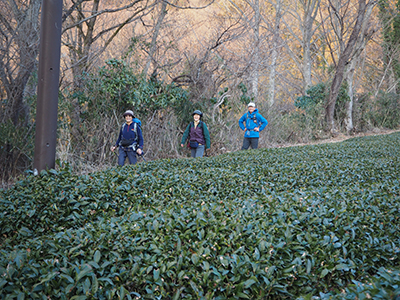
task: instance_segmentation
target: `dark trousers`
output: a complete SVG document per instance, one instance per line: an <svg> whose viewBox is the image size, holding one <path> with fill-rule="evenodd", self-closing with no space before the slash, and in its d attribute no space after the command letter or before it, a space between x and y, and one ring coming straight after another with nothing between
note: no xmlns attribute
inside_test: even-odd
<svg viewBox="0 0 400 300"><path fill-rule="evenodd" d="M136 164L137 161L136 152L135 152L131 149L124 149L121 147L119 147L118 165L123 166L127 157L128 157L129 163L132 164Z"/></svg>
<svg viewBox="0 0 400 300"><path fill-rule="evenodd" d="M252 149L256 149L258 148L258 144L259 138L247 138L245 137L243 141L243 143L242 150L246 150L251 146Z"/></svg>

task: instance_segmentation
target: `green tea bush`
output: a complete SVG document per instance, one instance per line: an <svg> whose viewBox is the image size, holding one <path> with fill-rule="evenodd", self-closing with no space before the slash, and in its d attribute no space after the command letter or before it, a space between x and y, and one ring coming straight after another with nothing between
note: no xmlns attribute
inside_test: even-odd
<svg viewBox="0 0 400 300"><path fill-rule="evenodd" d="M393 93L389 93L379 92L376 98L369 95L363 94L359 95L357 100L355 103L355 108L353 114L355 123L359 130L363 131L370 130L374 128L382 128L395 129L400 127L400 100L399 96Z"/></svg>
<svg viewBox="0 0 400 300"><path fill-rule="evenodd" d="M299 109L290 113L290 118L292 119L293 129L298 135L309 136L313 139L317 139L320 138L320 134L325 128L325 109L327 99L329 95L329 90L328 83L320 83L311 87L306 91L306 95L300 96L295 101L293 105ZM335 107L334 114L335 119L340 128L343 128L344 122L347 115L346 106L350 99L347 90L348 88L346 83L343 83L340 88Z"/></svg>
<svg viewBox="0 0 400 300"><path fill-rule="evenodd" d="M288 125L293 128L292 130L302 137L306 141L318 138L318 132L323 129L325 100L328 96L328 92L325 83L320 83L311 87L307 90L307 94L297 98L293 105L298 109L292 112L286 117Z"/></svg>
<svg viewBox="0 0 400 300"><path fill-rule="evenodd" d="M400 99L398 95L393 93L380 93L377 98L377 100L374 106L375 106L371 114L372 123L377 127L382 128L380 127L394 129L399 127L400 123Z"/></svg>
<svg viewBox="0 0 400 300"><path fill-rule="evenodd" d="M343 297L343 293L368 293L369 286L376 286L395 295L398 282L400 243L400 172L399 159L400 133L385 136L357 138L341 143L299 147L242 151L209 158L153 161L81 176L73 175L68 168L47 172L21 180L14 187L0 192L0 299L21 298L42 299L277 299Z"/></svg>
<svg viewBox="0 0 400 300"><path fill-rule="evenodd" d="M34 139L32 134L35 130L35 126L25 122L17 127L10 121L0 123L0 184L7 186L8 181L19 175L31 165L34 151Z"/></svg>
<svg viewBox="0 0 400 300"><path fill-rule="evenodd" d="M399 299L400 295L400 273L398 270L392 271L381 267L378 271L377 275L373 276L370 281L366 283L355 281L348 287L342 292L338 294L326 293L328 294L320 293L319 297L312 297L311 295L304 297L299 298L299 300L312 299L322 299L326 300L347 299Z"/></svg>

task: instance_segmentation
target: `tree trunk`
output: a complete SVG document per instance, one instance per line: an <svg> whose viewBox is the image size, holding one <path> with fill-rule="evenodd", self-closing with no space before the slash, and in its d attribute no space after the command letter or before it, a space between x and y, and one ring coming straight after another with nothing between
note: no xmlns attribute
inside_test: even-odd
<svg viewBox="0 0 400 300"><path fill-rule="evenodd" d="M353 119L352 117L353 113L354 93L354 73L355 71L356 59L353 59L350 64L349 70L348 70L346 78L348 84L348 88L347 92L350 99L350 101L346 103L346 116L344 121L346 126L346 130L348 134L349 133L353 130Z"/></svg>
<svg viewBox="0 0 400 300"><path fill-rule="evenodd" d="M304 6L304 16L302 32L303 36L302 44L303 48L303 67L304 89L304 95L308 89L312 86L312 78L311 71L312 67L311 48L311 42L313 35L313 27L317 13L321 0L313 0L309 1L302 3Z"/></svg>
<svg viewBox="0 0 400 300"><path fill-rule="evenodd" d="M359 36L356 47L357 48L353 55L351 60L347 69L346 79L348 84L348 94L350 101L346 103L346 116L344 121L346 126L347 133L349 133L354 129L352 116L353 114L353 107L355 94L354 79L354 75L356 68L358 62L359 62L361 54L364 50L367 42L371 37L374 32L374 28L369 32L371 33L367 33L367 25L368 21L373 9L374 5L367 5L364 21L362 26L361 33Z"/></svg>
<svg viewBox="0 0 400 300"><path fill-rule="evenodd" d="M144 66L143 74L147 75L150 65L152 61L155 61L154 57L157 47L156 43L158 38L161 27L165 16L166 16L167 12L166 7L167 9L167 3L166 1L162 1L161 8L153 34L149 51L147 58L145 68ZM155 68L156 70L156 65Z"/></svg>
<svg viewBox="0 0 400 300"><path fill-rule="evenodd" d="M327 124L328 128L332 134L336 134L336 130L334 120L334 114L336 102L343 79L346 66L350 59L358 38L358 36L361 30L365 15L366 9L366 0L359 0L359 5L357 17L356 22L345 49L342 54L341 54L336 68L334 77L331 85L327 103L326 108L326 116Z"/></svg>
<svg viewBox="0 0 400 300"><path fill-rule="evenodd" d="M277 0L276 7L275 5L276 12L274 28L274 32L273 39L270 63L269 83L268 94L268 98L269 106L272 107L275 101L275 84L277 61L279 52L278 51L280 36L280 25L282 16L281 7L281 0Z"/></svg>
<svg viewBox="0 0 400 300"><path fill-rule="evenodd" d="M253 7L254 11L254 22L253 26L254 42L254 47L253 62L251 70L251 89L253 97L257 102L258 98L258 90L260 62L260 11L259 0L255 0Z"/></svg>
<svg viewBox="0 0 400 300"><path fill-rule="evenodd" d="M7 101L5 105L0 108L0 112L1 123L11 119L14 126L17 126L20 118L22 117L22 123L26 125L29 115L29 109L24 102L24 97L25 89L37 62L40 31L39 26L39 18L41 5L41 1L37 0L25 5L25 4L12 1L2 7L0 14L0 19L5 29L2 33L3 38L0 44L2 50L0 54L0 82L3 83L3 91L5 92Z"/></svg>

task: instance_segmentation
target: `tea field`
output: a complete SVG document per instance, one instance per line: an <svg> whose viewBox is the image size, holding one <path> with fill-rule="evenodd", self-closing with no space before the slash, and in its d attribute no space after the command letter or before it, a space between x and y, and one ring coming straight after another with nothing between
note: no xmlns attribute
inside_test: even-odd
<svg viewBox="0 0 400 300"><path fill-rule="evenodd" d="M88 175L73 175L67 167L57 171L42 172L38 177L29 176L9 189L0 191L0 299L400 299L400 132L385 136L355 138L339 143L287 148L251 150L198 159L162 160L115 168Z"/></svg>

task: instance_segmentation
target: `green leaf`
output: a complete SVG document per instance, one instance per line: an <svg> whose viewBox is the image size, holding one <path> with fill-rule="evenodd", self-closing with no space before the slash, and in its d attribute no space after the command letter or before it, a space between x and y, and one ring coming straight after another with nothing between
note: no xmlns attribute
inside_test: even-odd
<svg viewBox="0 0 400 300"><path fill-rule="evenodd" d="M307 259L306 266L306 273L309 274L310 274L312 267L312 263L310 259Z"/></svg>
<svg viewBox="0 0 400 300"><path fill-rule="evenodd" d="M96 294L99 288L99 284L96 276L94 274L92 277L92 286L91 293L92 295Z"/></svg>
<svg viewBox="0 0 400 300"><path fill-rule="evenodd" d="M57 275L58 275L58 272L50 272L52 273L48 273L45 278L44 278L39 281L41 282L35 285L37 285L47 282L51 280Z"/></svg>
<svg viewBox="0 0 400 300"><path fill-rule="evenodd" d="M153 270L153 277L156 282L159 278L160 274L160 269L157 269Z"/></svg>
<svg viewBox="0 0 400 300"><path fill-rule="evenodd" d="M121 299L121 300L125 298L125 296L128 296L129 295L129 291L125 288L122 286L120 288L120 293L119 297L120 295L119 299Z"/></svg>
<svg viewBox="0 0 400 300"><path fill-rule="evenodd" d="M251 298L247 295L241 292L236 295L240 298L249 299Z"/></svg>
<svg viewBox="0 0 400 300"><path fill-rule="evenodd" d="M94 261L97 263L99 263L101 256L101 252L98 250L96 250L94 254Z"/></svg>
<svg viewBox="0 0 400 300"><path fill-rule="evenodd" d="M244 288L246 288L246 289L253 285L253 284L257 282L257 281L253 279L249 279L247 280L246 280L244 284Z"/></svg>
<svg viewBox="0 0 400 300"><path fill-rule="evenodd" d="M22 267L24 258L22 253L20 252L18 252L14 260L14 261L16 264L19 270Z"/></svg>
<svg viewBox="0 0 400 300"><path fill-rule="evenodd" d="M0 281L0 288L1 288L8 283L6 279L5 281L4 279Z"/></svg>
<svg viewBox="0 0 400 300"><path fill-rule="evenodd" d="M323 272L322 270L320 277L322 278L326 276L330 271L329 270L325 268L324 270L323 268Z"/></svg>
<svg viewBox="0 0 400 300"><path fill-rule="evenodd" d="M209 271L210 265L207 261L203 261L203 269L205 272Z"/></svg>
<svg viewBox="0 0 400 300"><path fill-rule="evenodd" d="M346 264L341 263L337 265L336 265L335 269L338 270L350 271L349 270L349 266Z"/></svg>
<svg viewBox="0 0 400 300"><path fill-rule="evenodd" d="M174 295L173 300L178 300L182 291L183 291L184 287L182 287L178 289Z"/></svg>
<svg viewBox="0 0 400 300"><path fill-rule="evenodd" d="M79 274L78 272L76 276L75 282L77 282L84 277L88 275L92 272L92 267L90 265L86 264L83 267L83 269L79 270Z"/></svg>
<svg viewBox="0 0 400 300"><path fill-rule="evenodd" d="M272 275L276 268L276 266L272 266L268 268L267 275L268 277L272 276Z"/></svg>
<svg viewBox="0 0 400 300"><path fill-rule="evenodd" d="M60 277L66 279L68 279L66 280L70 283L74 283L74 282L73 278L68 275L64 274L60 274Z"/></svg>
<svg viewBox="0 0 400 300"><path fill-rule="evenodd" d="M339 248L343 245L339 242L335 242L337 243L334 243L334 248Z"/></svg>
<svg viewBox="0 0 400 300"><path fill-rule="evenodd" d="M199 258L197 254L196 253L192 254L192 255L191 259L194 265L197 265L199 261Z"/></svg>

